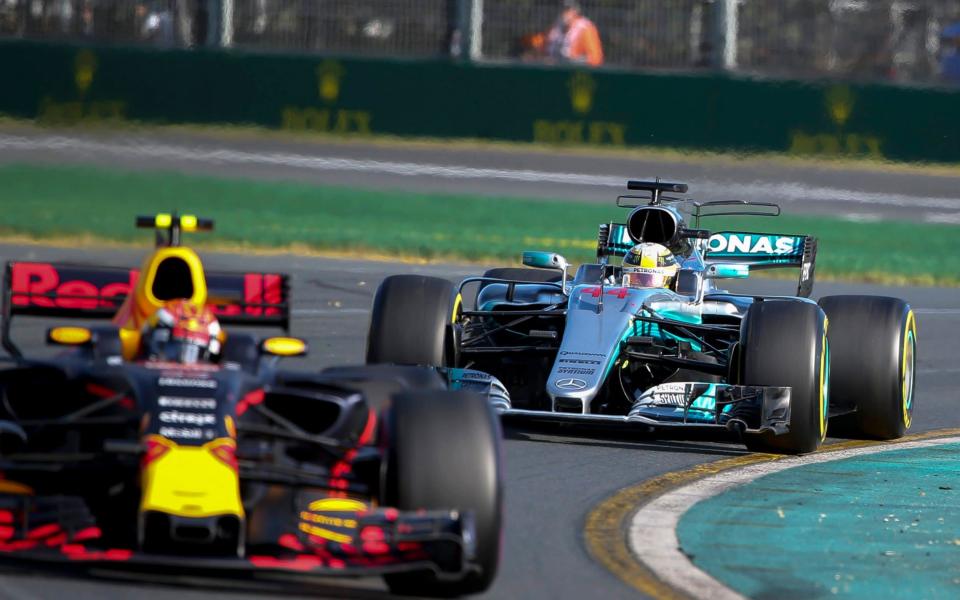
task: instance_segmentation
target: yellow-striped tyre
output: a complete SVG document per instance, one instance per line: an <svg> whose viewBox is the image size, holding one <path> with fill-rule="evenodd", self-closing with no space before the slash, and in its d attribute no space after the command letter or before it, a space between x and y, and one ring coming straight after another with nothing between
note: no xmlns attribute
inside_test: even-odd
<svg viewBox="0 0 960 600"><path fill-rule="evenodd" d="M742 321L740 344L740 382L746 385L773 386L787 386L791 387L789 431L781 435L747 435L744 440L750 450L794 454L810 453L818 449L825 437L829 412L829 354L831 350L827 342L827 321L823 311L815 303L796 300L766 300L753 303Z"/></svg>
<svg viewBox="0 0 960 600"><path fill-rule="evenodd" d="M370 364L389 364L435 366L455 366L455 346L453 326L461 309L461 302L456 286L448 280L420 275L395 275L386 278L379 287L375 296L368 335L366 362Z"/></svg>
<svg viewBox="0 0 960 600"><path fill-rule="evenodd" d="M854 411L849 421L854 436L875 439L895 439L903 436L911 425L915 403L915 367L917 343L916 319L910 305L901 299L877 296L840 295L822 298L819 303L829 318L829 338L831 354L831 374L830 397L835 404L846 411Z"/></svg>

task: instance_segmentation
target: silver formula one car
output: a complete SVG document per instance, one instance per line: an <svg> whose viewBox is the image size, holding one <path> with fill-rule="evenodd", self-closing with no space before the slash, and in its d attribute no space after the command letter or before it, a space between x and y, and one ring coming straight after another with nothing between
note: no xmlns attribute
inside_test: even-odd
<svg viewBox="0 0 960 600"><path fill-rule="evenodd" d="M825 438L829 418L844 416L857 436L888 439L902 436L910 426L914 403L916 324L910 305L894 297L834 296L811 301L817 241L811 236L700 229L702 218L719 215L780 215L777 204L721 201L700 203L674 197L687 191L685 184L630 181L627 188L643 194L619 196L617 205L631 210L625 222L600 225L596 263L580 265L571 281L565 258L546 252L524 252L522 268L494 269L455 285L443 279L405 275L386 278L376 295L368 341L367 362L431 365L442 369L451 387L485 392L503 416L540 420L599 423L647 428L723 429L738 432L750 449L791 453L814 452ZM744 279L755 269L799 267L799 284L796 296L758 296L729 293L717 286L720 279ZM628 261L639 246L660 246L672 270L666 286L632 278L634 272L659 272ZM647 267L668 264L655 258Z"/></svg>

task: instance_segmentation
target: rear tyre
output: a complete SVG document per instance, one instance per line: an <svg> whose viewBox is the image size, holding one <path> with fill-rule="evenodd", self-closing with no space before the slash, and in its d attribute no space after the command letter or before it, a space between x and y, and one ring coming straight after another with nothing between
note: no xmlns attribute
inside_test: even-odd
<svg viewBox="0 0 960 600"><path fill-rule="evenodd" d="M829 373L828 360L829 352L826 334L826 318L817 305L808 302L771 300L755 303L750 307L741 326L740 355L742 370L740 381L746 385L791 386L791 410L788 434L780 435L763 434L745 436L747 448L753 451L799 454L815 451L825 439L828 413L827 380Z"/></svg>
<svg viewBox="0 0 960 600"><path fill-rule="evenodd" d="M439 581L432 572L401 573L384 576L393 593L448 596L481 592L489 587L496 573L499 557L502 511L502 499L499 440L501 435L498 422L486 399L478 395L461 392L412 391L396 394L386 419L386 434L387 457L382 498L384 505L406 510L454 509L473 512L476 529L476 561L480 568L457 582Z"/></svg>
<svg viewBox="0 0 960 600"><path fill-rule="evenodd" d="M108 326L99 326L91 328L93 357L99 360L105 360L115 357L123 357L123 347L118 327L110 325Z"/></svg>
<svg viewBox="0 0 960 600"><path fill-rule="evenodd" d="M230 333L225 340L221 354L220 361L223 364L233 364L239 366L242 370L253 373L257 372L260 362L261 357L258 340L253 335L242 333Z"/></svg>
<svg viewBox="0 0 960 600"><path fill-rule="evenodd" d="M902 437L911 425L914 406L915 357L916 349L916 322L911 307L902 300L886 296L825 296L819 303L829 319L830 365L830 397L837 405L857 408L848 423L856 436L888 440Z"/></svg>
<svg viewBox="0 0 960 600"><path fill-rule="evenodd" d="M368 335L366 360L368 364L386 363L410 365L444 366L452 362L450 356L454 350L452 340L452 326L458 318L461 303L457 289L451 282L444 279L415 275L395 275L386 278L381 284L375 296L370 327Z"/></svg>

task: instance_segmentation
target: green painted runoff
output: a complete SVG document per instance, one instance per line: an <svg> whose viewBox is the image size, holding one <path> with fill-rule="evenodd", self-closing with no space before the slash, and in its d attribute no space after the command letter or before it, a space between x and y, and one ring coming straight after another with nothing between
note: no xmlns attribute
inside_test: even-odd
<svg viewBox="0 0 960 600"><path fill-rule="evenodd" d="M803 599L824 598L876 599L881 598L958 598L960 589L960 443L917 449L896 450L785 470L736 487L694 506L683 516L677 529L681 548L697 566L737 592L751 598Z"/></svg>

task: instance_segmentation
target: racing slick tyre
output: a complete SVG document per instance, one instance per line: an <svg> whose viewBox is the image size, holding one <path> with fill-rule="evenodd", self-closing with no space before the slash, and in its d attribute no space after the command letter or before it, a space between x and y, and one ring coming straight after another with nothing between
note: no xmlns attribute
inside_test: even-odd
<svg viewBox="0 0 960 600"><path fill-rule="evenodd" d="M456 287L449 280L417 275L395 275L386 278L379 287L375 296L368 336L366 362L370 364L388 363L407 365L446 366L453 362L452 357L455 351L452 325L457 321L461 306L461 300Z"/></svg>
<svg viewBox="0 0 960 600"><path fill-rule="evenodd" d="M385 436L387 456L383 489L383 505L406 510L453 509L472 512L476 530L475 555L479 571L470 572L459 581L438 580L432 572L399 573L384 576L393 593L444 596L459 595L480 592L488 588L496 573L499 559L502 512L502 489L499 442L501 435L498 421L486 399L481 396L464 392L434 391L411 391L396 394L386 416Z"/></svg>
<svg viewBox="0 0 960 600"><path fill-rule="evenodd" d="M123 347L120 336L118 327L110 325L108 326L99 326L90 328L92 335L92 353L94 358L105 360L114 357L123 357Z"/></svg>
<svg viewBox="0 0 960 600"><path fill-rule="evenodd" d="M796 454L813 452L819 447L826 435L828 407L829 350L826 337L827 323L823 312L816 304L800 301L770 300L753 303L741 324L740 351L741 383L746 385L791 386L789 431L784 435L761 434L745 435L745 441L749 450L756 451Z"/></svg>
<svg viewBox="0 0 960 600"><path fill-rule="evenodd" d="M911 306L902 300L890 297L845 295L824 297L819 303L829 319L830 367L830 398L837 405L857 408L846 424L853 427L855 436L881 439L895 439L903 436L911 424L914 404L915 353L916 349L916 321Z"/></svg>
<svg viewBox="0 0 960 600"><path fill-rule="evenodd" d="M258 341L253 335L242 333L230 333L224 343L220 358L221 364L231 364L236 365L243 370L252 373L256 373L259 365L261 356Z"/></svg>

